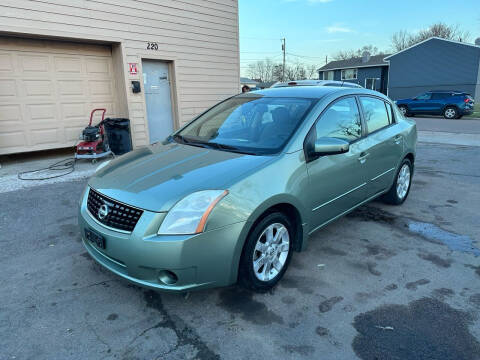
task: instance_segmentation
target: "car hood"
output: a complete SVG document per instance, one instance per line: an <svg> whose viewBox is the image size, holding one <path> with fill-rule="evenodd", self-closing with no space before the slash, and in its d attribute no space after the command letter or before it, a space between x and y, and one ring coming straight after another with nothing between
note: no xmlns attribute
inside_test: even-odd
<svg viewBox="0 0 480 360"><path fill-rule="evenodd" d="M105 195L119 201L142 209L159 212L168 211L173 205L184 197L196 191L212 189L225 190L241 176L248 173L272 160L272 156L260 156L248 155L179 144L155 144L129 153L111 161L108 165L100 169L89 181L90 186Z"/></svg>

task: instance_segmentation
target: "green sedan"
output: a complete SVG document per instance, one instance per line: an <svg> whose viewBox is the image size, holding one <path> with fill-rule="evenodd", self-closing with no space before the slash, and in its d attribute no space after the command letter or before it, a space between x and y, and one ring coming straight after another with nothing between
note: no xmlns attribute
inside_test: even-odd
<svg viewBox="0 0 480 360"><path fill-rule="evenodd" d="M399 205L407 198L412 180L417 135L415 122L404 117L390 99L377 92L364 89L312 86L268 89L234 96L216 105L173 134L163 142L136 150L100 166L90 181L80 201L79 224L84 246L98 263L120 276L139 285L155 289L178 291L229 285L238 282L250 289L264 291L274 286L283 276L294 252L305 251L310 234L368 201L380 197L387 203Z"/></svg>

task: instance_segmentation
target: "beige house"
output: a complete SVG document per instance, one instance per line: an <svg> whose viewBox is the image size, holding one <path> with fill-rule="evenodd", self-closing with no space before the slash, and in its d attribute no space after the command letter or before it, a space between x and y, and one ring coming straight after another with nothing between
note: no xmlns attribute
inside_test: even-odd
<svg viewBox="0 0 480 360"><path fill-rule="evenodd" d="M0 154L6 154L74 146L87 122L92 108L107 108L107 117L125 117L130 119L133 145L137 147L153 142L190 120L209 106L239 92L238 0L99 0L95 1L73 0L51 0L39 1L17 0L1 0L0 5ZM133 92L136 85L140 92Z"/></svg>

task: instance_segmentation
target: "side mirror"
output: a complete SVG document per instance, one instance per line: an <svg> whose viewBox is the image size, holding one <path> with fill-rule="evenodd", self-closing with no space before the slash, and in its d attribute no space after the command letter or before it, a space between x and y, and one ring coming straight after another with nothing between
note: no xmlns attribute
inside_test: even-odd
<svg viewBox="0 0 480 360"><path fill-rule="evenodd" d="M314 146L314 151L316 155L331 155L345 153L349 151L349 144L347 141L335 138L322 137L316 140Z"/></svg>

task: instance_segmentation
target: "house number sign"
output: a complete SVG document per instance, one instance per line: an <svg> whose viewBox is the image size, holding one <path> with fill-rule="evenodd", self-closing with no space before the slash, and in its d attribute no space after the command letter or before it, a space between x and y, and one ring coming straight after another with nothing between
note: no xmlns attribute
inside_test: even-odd
<svg viewBox="0 0 480 360"><path fill-rule="evenodd" d="M145 49L150 50L158 50L158 43L154 42L147 42L147 48Z"/></svg>

